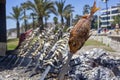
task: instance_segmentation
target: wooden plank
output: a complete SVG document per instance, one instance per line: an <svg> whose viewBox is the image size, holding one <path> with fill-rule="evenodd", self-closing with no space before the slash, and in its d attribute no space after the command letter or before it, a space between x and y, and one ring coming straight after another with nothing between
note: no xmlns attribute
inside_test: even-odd
<svg viewBox="0 0 120 80"><path fill-rule="evenodd" d="M0 3L6 3L6 0L0 0Z"/></svg>
<svg viewBox="0 0 120 80"><path fill-rule="evenodd" d="M6 46L7 42L6 29L6 6L5 1L7 0L0 0L0 56L5 56L7 45Z"/></svg>
<svg viewBox="0 0 120 80"><path fill-rule="evenodd" d="M0 42L0 56L5 56L6 50L6 48L7 44L3 42Z"/></svg>

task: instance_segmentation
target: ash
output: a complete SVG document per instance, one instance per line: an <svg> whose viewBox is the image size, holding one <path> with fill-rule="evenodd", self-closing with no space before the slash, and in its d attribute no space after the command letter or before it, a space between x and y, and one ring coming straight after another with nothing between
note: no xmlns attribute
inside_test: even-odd
<svg viewBox="0 0 120 80"><path fill-rule="evenodd" d="M69 70L66 75L66 80L120 80L120 58L119 56L115 56L111 55L102 49L94 48L88 51L84 52L79 51L78 54L73 56L69 64ZM43 73L42 69L38 68L37 70L37 74L31 77L29 75L32 71L30 70L29 72L29 70L25 72L26 62L30 60L28 59L26 59L24 64L20 66L19 67L10 65L8 67L8 61L11 59L9 54L9 57L3 61L3 57L0 58L0 80L39 80L41 76L42 72ZM53 76L49 75L52 74L52 70L55 71L52 67L51 69L51 73L50 71L46 77L46 80L50 80L57 79L58 75L57 77L58 72L54 73L54 75L56 74L56 76ZM33 68L35 67L29 67L29 69ZM35 65L34 63L36 62L33 62L34 66ZM58 69L57 69L58 71L60 70ZM12 53L11 56L12 58Z"/></svg>
<svg viewBox="0 0 120 80"><path fill-rule="evenodd" d="M76 58L79 58L81 63L82 64L72 67L71 71L69 73L72 79L73 80L120 80L120 58L119 56L117 57L111 55L102 49L95 48L93 49L92 49L88 51L87 51L84 53L80 53L80 55Z"/></svg>

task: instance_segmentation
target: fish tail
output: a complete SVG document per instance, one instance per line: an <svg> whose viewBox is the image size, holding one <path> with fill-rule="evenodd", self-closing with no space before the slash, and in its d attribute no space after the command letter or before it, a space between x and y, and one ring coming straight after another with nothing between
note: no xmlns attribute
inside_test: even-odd
<svg viewBox="0 0 120 80"><path fill-rule="evenodd" d="M101 8L97 8L96 5L96 1L94 1L94 3L90 13L91 16L97 11Z"/></svg>

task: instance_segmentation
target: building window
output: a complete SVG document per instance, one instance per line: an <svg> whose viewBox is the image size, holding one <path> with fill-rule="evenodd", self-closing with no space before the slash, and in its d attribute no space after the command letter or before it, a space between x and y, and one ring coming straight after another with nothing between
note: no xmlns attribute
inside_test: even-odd
<svg viewBox="0 0 120 80"><path fill-rule="evenodd" d="M118 10L114 10L113 9L112 14L114 14L118 13Z"/></svg>
<svg viewBox="0 0 120 80"><path fill-rule="evenodd" d="M107 22L102 22L102 25L107 25ZM110 24L109 21L108 24Z"/></svg>
<svg viewBox="0 0 120 80"><path fill-rule="evenodd" d="M110 13L110 11L106 12L103 12L102 15L109 15Z"/></svg>
<svg viewBox="0 0 120 80"><path fill-rule="evenodd" d="M109 20L111 18L109 17L102 17L101 20Z"/></svg>

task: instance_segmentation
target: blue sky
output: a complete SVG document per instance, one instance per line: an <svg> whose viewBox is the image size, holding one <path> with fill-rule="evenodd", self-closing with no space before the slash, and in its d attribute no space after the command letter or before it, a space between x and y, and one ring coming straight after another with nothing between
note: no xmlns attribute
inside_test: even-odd
<svg viewBox="0 0 120 80"><path fill-rule="evenodd" d="M72 4L73 7L74 5L74 10L75 10L73 14L73 16L76 14L82 15L83 7L85 4L89 4L91 7L93 4L94 0L66 0L66 4ZM12 7L18 5L19 5L24 2L28 0L5 0L7 1L6 4L6 14L7 16L11 14L9 13L12 12ZM7 20L7 29L14 28L16 28L16 22L12 20L8 19ZM120 2L120 0L109 0L108 5L108 6L112 6L118 4L116 3ZM101 9L105 8L105 3L104 3L100 0L96 0L97 2L97 6L100 6ZM49 20L49 22L52 22L53 16L51 16ZM21 23L23 23L22 20ZM56 0L51 0L54 1ZM30 0L32 1L34 0Z"/></svg>

